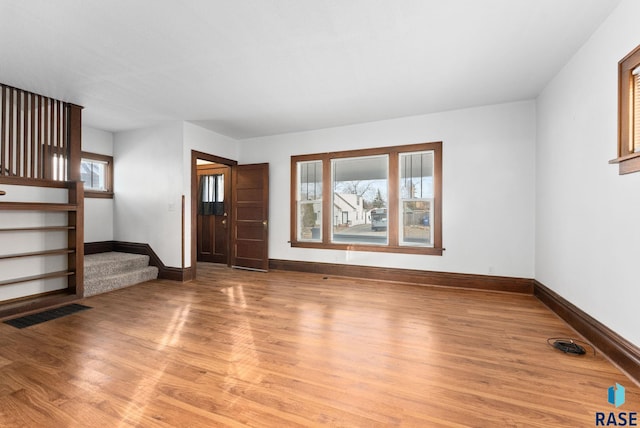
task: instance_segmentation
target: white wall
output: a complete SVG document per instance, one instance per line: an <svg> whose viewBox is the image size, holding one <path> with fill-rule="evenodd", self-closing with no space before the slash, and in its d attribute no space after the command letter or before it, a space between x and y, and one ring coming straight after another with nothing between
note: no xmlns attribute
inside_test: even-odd
<svg viewBox="0 0 640 428"><path fill-rule="evenodd" d="M241 141L240 163L270 162L270 209L269 258L429 270L532 278L534 273L535 105L533 100L362 124L350 126ZM443 242L446 250L443 256L433 256L293 248L289 246L290 155L420 143L443 140Z"/></svg>
<svg viewBox="0 0 640 428"><path fill-rule="evenodd" d="M191 185L191 151L195 150L233 160L238 159L238 145L236 141L188 122L173 122L150 128L117 133L114 137L114 240L149 244L166 266L182 267L182 195L185 197L184 230L185 268L190 266L191 231L190 211Z"/></svg>
<svg viewBox="0 0 640 428"><path fill-rule="evenodd" d="M113 133L106 131L86 126L82 126L82 151L95 153L104 155L113 156L113 144L114 138Z"/></svg>
<svg viewBox="0 0 640 428"><path fill-rule="evenodd" d="M638 271L640 264L640 173L619 177L617 165L609 165L607 161L616 157L617 129L617 62L640 43L640 26L636 23L640 12L640 1L625 0L619 6L564 68L548 85L538 99L538 140L536 153L537 201L536 251L535 278L633 343L640 346L637 311L640 294Z"/></svg>
<svg viewBox="0 0 640 428"><path fill-rule="evenodd" d="M182 160L183 122L172 122L151 128L115 133L114 138L114 240L127 242L148 243L166 266L181 267L181 227L182 221L181 212L183 188L183 165Z"/></svg>
<svg viewBox="0 0 640 428"><path fill-rule="evenodd" d="M184 184L183 193L185 197L186 204L185 209L185 266L191 266L191 254L190 250L191 240L191 154L192 150L225 158L231 160L237 160L239 156L237 151L239 147L237 141L188 122L185 121L183 135L183 153L182 157L183 179Z"/></svg>
<svg viewBox="0 0 640 428"><path fill-rule="evenodd" d="M109 241L113 240L113 214L114 204L113 199L99 198L85 198L84 229L84 242L94 242ZM82 151L111 156L113 156L113 134L109 132L85 126L82 126Z"/></svg>

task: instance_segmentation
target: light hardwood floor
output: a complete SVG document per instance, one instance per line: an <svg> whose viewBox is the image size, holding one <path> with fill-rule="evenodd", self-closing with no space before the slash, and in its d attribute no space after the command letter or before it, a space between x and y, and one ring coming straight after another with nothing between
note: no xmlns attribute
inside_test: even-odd
<svg viewBox="0 0 640 428"><path fill-rule="evenodd" d="M546 338L577 335L533 296L425 287L288 272L257 273L204 264L198 266L198 279L186 284L157 280L80 301L93 309L20 330L0 324L0 427L98 427L323 426L372 427L379 426L594 427L596 412L640 411L640 389L601 355L567 356L547 345ZM626 386L626 403L617 410L607 402L607 388L616 383Z"/></svg>

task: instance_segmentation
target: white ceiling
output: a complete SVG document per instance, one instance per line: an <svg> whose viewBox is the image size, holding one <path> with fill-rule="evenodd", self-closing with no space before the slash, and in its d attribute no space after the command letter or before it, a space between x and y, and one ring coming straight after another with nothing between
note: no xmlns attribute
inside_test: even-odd
<svg viewBox="0 0 640 428"><path fill-rule="evenodd" d="M168 120L189 120L235 139L314 129L533 98L581 46L621 0L134 0L0 0L0 82L84 106L83 123L112 132L149 126Z"/></svg>

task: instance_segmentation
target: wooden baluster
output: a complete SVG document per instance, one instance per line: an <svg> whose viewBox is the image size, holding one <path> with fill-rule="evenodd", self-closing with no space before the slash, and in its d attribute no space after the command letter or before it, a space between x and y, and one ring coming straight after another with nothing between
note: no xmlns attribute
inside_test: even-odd
<svg viewBox="0 0 640 428"><path fill-rule="evenodd" d="M22 96L23 100L22 115L22 125L23 129L22 134L21 155L22 153L21 172L20 177L28 177L28 164L29 142L29 112L30 108L29 103L29 93L24 91Z"/></svg>
<svg viewBox="0 0 640 428"><path fill-rule="evenodd" d="M21 153L22 131L22 121L23 117L22 112L22 91L18 90L16 96L17 94L16 107L16 130L15 153L16 160L15 165L15 175L20 177L21 163Z"/></svg>
<svg viewBox="0 0 640 428"><path fill-rule="evenodd" d="M37 97L38 101L37 118L37 123L38 133L36 141L37 148L36 149L37 154L36 171L37 178L44 178L43 171L44 162L43 155L43 115L45 112L43 109L43 97L39 95Z"/></svg>
<svg viewBox="0 0 640 428"><path fill-rule="evenodd" d="M30 159L28 176L32 178L36 178L35 165L36 158L35 154L36 144L35 140L36 130L36 123L35 119L36 115L36 99L35 94L31 93L31 100L30 135Z"/></svg>
<svg viewBox="0 0 640 428"><path fill-rule="evenodd" d="M64 143L65 137L65 127L66 117L64 105L61 101L57 101L58 106L57 131L57 151L58 157L57 168L58 170L57 175L57 179L62 181L66 180Z"/></svg>
<svg viewBox="0 0 640 428"><path fill-rule="evenodd" d="M55 155L55 146L56 124L56 101L52 99L51 101L50 122L50 135L49 158L47 161L51 170L50 171L50 175L46 178L50 179L54 179L55 173L55 163L53 162Z"/></svg>
<svg viewBox="0 0 640 428"><path fill-rule="evenodd" d="M8 129L8 157L7 162L5 167L7 175L13 175L13 151L15 143L13 133L14 117L13 119L15 109L14 106L14 94L15 90L13 88L9 88L9 104L8 108L9 116L8 120L9 124Z"/></svg>
<svg viewBox="0 0 640 428"><path fill-rule="evenodd" d="M43 141L44 155L42 159L42 163L44 168L44 179L50 180L53 178L53 174L51 172L51 148L49 145L49 114L48 116L49 108L49 98L44 98L44 103L42 112L44 121L43 128Z"/></svg>
<svg viewBox="0 0 640 428"><path fill-rule="evenodd" d="M5 175L6 163L6 130L7 126L6 119L6 112L7 108L6 101L6 92L7 88L3 85L1 85L1 99L2 105L0 109L1 110L0 125L0 176Z"/></svg>
<svg viewBox="0 0 640 428"><path fill-rule="evenodd" d="M64 178L61 173L62 168L61 167L60 155L61 155L60 151L58 147L58 117L55 115L58 111L58 105L59 101L51 99L51 148L55 161L53 164L54 171L53 176L54 180L63 180Z"/></svg>
<svg viewBox="0 0 640 428"><path fill-rule="evenodd" d="M22 90L22 97L24 101L24 104L22 108L22 123L23 127L22 150L22 170L21 177L29 177L28 172L28 163L29 141L28 133L29 131L29 119L28 115L29 109L29 93Z"/></svg>

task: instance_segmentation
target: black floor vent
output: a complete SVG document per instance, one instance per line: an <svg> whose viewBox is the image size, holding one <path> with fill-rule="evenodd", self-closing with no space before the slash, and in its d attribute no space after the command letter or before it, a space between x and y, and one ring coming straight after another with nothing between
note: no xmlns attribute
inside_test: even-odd
<svg viewBox="0 0 640 428"><path fill-rule="evenodd" d="M68 305L21 317L4 321L7 324L20 329L58 318L91 308L91 307L79 304L71 304Z"/></svg>

